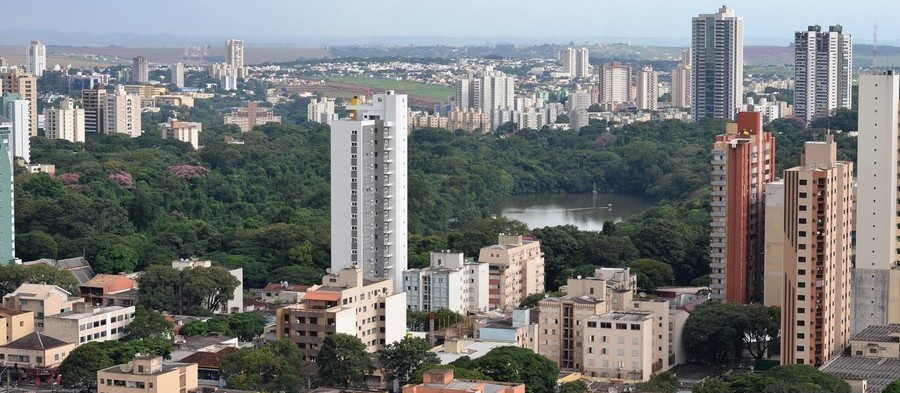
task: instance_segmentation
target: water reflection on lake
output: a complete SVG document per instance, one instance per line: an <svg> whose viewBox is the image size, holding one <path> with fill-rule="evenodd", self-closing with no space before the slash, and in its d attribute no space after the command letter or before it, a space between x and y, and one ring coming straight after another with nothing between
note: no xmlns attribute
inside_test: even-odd
<svg viewBox="0 0 900 393"><path fill-rule="evenodd" d="M503 201L501 209L501 216L525 222L530 228L540 228L548 226L573 225L582 230L591 231L602 231L604 221L620 222L630 217L641 213L654 204L650 201L631 195L607 193L601 193L597 195L586 194L541 194L512 196Z"/></svg>

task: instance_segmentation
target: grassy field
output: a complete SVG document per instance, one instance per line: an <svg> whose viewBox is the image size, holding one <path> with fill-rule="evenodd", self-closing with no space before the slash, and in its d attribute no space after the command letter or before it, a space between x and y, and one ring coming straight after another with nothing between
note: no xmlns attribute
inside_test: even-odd
<svg viewBox="0 0 900 393"><path fill-rule="evenodd" d="M385 90L391 90L417 97L425 101L441 102L446 100L452 93L452 88L444 86L381 78L355 77L324 77L323 79L330 82L370 89L374 92Z"/></svg>

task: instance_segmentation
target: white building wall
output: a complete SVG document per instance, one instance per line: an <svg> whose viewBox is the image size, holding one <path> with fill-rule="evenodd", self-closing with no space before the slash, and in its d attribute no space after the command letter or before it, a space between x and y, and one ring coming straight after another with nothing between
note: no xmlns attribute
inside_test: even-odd
<svg viewBox="0 0 900 393"><path fill-rule="evenodd" d="M385 298L385 316L391 316L393 315L402 316L393 318L389 317L385 317L385 330L384 337L386 345L403 340L406 334L406 296L402 293L395 293Z"/></svg>
<svg viewBox="0 0 900 393"><path fill-rule="evenodd" d="M12 131L10 139L10 151L11 157L22 157L26 162L30 162L30 102L27 100L15 100L8 103L7 111L12 122Z"/></svg>
<svg viewBox="0 0 900 393"><path fill-rule="evenodd" d="M481 312L486 311L490 308L489 301L488 287L489 277L489 263L470 263L465 265L468 277L467 283L469 288L468 291L469 295L468 306L470 312Z"/></svg>

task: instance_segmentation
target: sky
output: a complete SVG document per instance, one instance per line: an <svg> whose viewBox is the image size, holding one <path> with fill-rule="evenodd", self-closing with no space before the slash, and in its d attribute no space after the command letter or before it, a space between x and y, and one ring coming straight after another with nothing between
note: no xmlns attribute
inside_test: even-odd
<svg viewBox="0 0 900 393"><path fill-rule="evenodd" d="M15 18L2 18L0 29L30 29L72 32L90 31L108 34L111 42L116 40L115 33L146 35L168 34L183 37L221 38L231 36L253 41L289 42L333 37L432 36L481 38L486 37L528 38L534 41L587 40L598 37L645 38L661 38L688 46L690 33L690 18L700 13L713 13L723 4L721 0L370 0L263 0L245 1L223 0L157 0L140 2L132 0L46 0L41 2L40 12L35 12L36 3L28 1L2 1L0 13L8 13ZM900 25L888 18L900 15L900 1L894 0L740 0L727 3L745 21L745 44L789 44L794 32L812 24L828 25L838 23L855 36L855 43L872 43L872 26L880 14L879 42L900 44Z"/></svg>

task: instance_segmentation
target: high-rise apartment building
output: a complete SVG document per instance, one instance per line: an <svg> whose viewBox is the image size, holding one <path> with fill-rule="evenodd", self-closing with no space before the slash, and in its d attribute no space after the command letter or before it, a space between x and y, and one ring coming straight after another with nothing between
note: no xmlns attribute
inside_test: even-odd
<svg viewBox="0 0 900 393"><path fill-rule="evenodd" d="M26 59L26 71L33 74L37 77L41 77L43 73L47 68L46 51L46 47L38 40L33 40L27 48Z"/></svg>
<svg viewBox="0 0 900 393"><path fill-rule="evenodd" d="M30 121L30 102L22 98L21 94L11 93L3 96L0 100L1 107L0 114L12 121L12 131L10 135L10 158L21 158L30 163L30 135L29 131Z"/></svg>
<svg viewBox="0 0 900 393"><path fill-rule="evenodd" d="M692 107L693 90L692 65L692 58L691 49L688 49L683 52L681 65L672 70L671 79L671 85L672 105L678 108L688 108Z"/></svg>
<svg viewBox="0 0 900 393"><path fill-rule="evenodd" d="M202 131L202 123L198 122L184 122L170 118L168 122L159 124L158 126L160 130L162 139L173 139L188 143L192 146L195 150L199 148L199 136Z"/></svg>
<svg viewBox="0 0 900 393"><path fill-rule="evenodd" d="M347 334L359 338L366 347L367 352L372 353L383 349L388 345L403 339L406 332L406 294L394 290L395 286L391 279L377 278L365 276L362 269L348 267L323 277L322 285L307 290L300 304L286 306L277 310L276 325L276 338L295 342L306 360L315 362L320 348L328 335L339 333Z"/></svg>
<svg viewBox="0 0 900 393"><path fill-rule="evenodd" d="M403 291L403 273L407 268L407 226L408 184L407 169L408 106L407 96L390 91L374 95L371 102L361 104L355 97L347 108L348 119L334 121L331 130L331 225L332 272L349 267L359 267L368 276L392 279L396 292Z"/></svg>
<svg viewBox="0 0 900 393"><path fill-rule="evenodd" d="M133 138L142 135L141 110L140 96L132 95L126 93L124 86L119 85L114 93L105 96L103 111L104 128L103 129L105 134L115 134L117 133L126 134Z"/></svg>
<svg viewBox="0 0 900 393"><path fill-rule="evenodd" d="M562 51L561 55L562 59L562 72L572 77L576 76L576 48L567 48Z"/></svg>
<svg viewBox="0 0 900 393"><path fill-rule="evenodd" d="M880 75L863 75L859 76L858 158L857 162L856 249L852 288L852 332L857 333L871 325L886 325L900 322L900 253L897 239L900 235L900 207L898 191L900 171L900 157L898 153L900 133L900 104L900 76L889 71Z"/></svg>
<svg viewBox="0 0 900 393"><path fill-rule="evenodd" d="M337 119L335 113L335 100L332 98L323 97L321 98L312 98L307 108L307 120L310 122L317 122L330 125L332 121Z"/></svg>
<svg viewBox="0 0 900 393"><path fill-rule="evenodd" d="M599 66L599 102L602 104L614 104L625 103L633 101L631 93L632 87L631 67L618 62L614 62L610 64Z"/></svg>
<svg viewBox="0 0 900 393"><path fill-rule="evenodd" d="M840 25L830 26L827 32L823 32L821 26L809 26L808 30L795 32L795 53L794 116L809 122L814 118L830 116L837 108L851 108L852 71L852 37L848 34L844 34Z"/></svg>
<svg viewBox="0 0 900 393"><path fill-rule="evenodd" d="M103 112L105 105L107 92L102 84L96 84L93 88L82 90L82 104L85 116L84 121L85 132L104 133L104 121Z"/></svg>
<svg viewBox="0 0 900 393"><path fill-rule="evenodd" d="M22 99L29 101L30 105L30 115L29 136L38 136L37 97L38 95L36 78L33 74L25 72L21 68L0 66L0 90L1 94L14 93L20 94Z"/></svg>
<svg viewBox="0 0 900 393"><path fill-rule="evenodd" d="M710 248L711 264L712 298L728 302L744 304L763 300L764 203L765 185L775 180L775 138L770 132L763 132L762 114L758 112L740 112L737 116L737 123L727 123L725 134L718 135L712 149L712 214Z"/></svg>
<svg viewBox="0 0 900 393"><path fill-rule="evenodd" d="M16 263L15 250L14 189L14 166L9 154L10 148L10 134L12 130L12 121L0 115L0 264L11 264Z"/></svg>
<svg viewBox="0 0 900 393"><path fill-rule="evenodd" d="M693 91L692 119L713 118L734 119L743 99L743 18L735 16L733 9L723 6L716 14L702 14L692 19L692 41Z"/></svg>
<svg viewBox="0 0 900 393"><path fill-rule="evenodd" d="M774 230L766 233L766 245L773 243L782 247L766 247L766 267L773 267L776 272L780 261L780 277L767 271L765 284L767 300L777 296L780 289L779 305L782 311L781 364L806 364L819 367L841 353L850 341L850 308L851 284L850 275L852 247L853 183L852 162L836 161L836 144L830 134L824 142L806 142L799 166L785 170L783 181L769 184L767 191L767 226Z"/></svg>
<svg viewBox="0 0 900 393"><path fill-rule="evenodd" d="M149 82L149 64L147 58L143 56L138 56L133 58L131 72L131 82L140 83L145 83Z"/></svg>
<svg viewBox="0 0 900 393"><path fill-rule="evenodd" d="M636 104L638 109L643 110L656 111L658 107L657 101L659 96L658 83L658 72L654 71L651 67L647 66L642 68L638 73L637 94Z"/></svg>
<svg viewBox="0 0 900 393"><path fill-rule="evenodd" d="M232 67L236 70L237 74L236 76L240 78L245 78L247 73L244 58L244 44L242 40L230 39L225 42L226 50L226 64Z"/></svg>
<svg viewBox="0 0 900 393"><path fill-rule="evenodd" d="M480 250L478 262L489 263L489 304L492 309L501 308L516 308L528 295L545 292L545 278L543 253L540 248L540 240L525 239L522 235L498 234L498 244L484 247Z"/></svg>
<svg viewBox="0 0 900 393"><path fill-rule="evenodd" d="M583 47L576 49L575 55L575 77L582 78L586 78L590 76L589 50Z"/></svg>
<svg viewBox="0 0 900 393"><path fill-rule="evenodd" d="M85 109L75 107L74 99L68 98L60 102L60 108L44 108L45 124L45 133L48 138L55 139L64 139L73 142L85 142Z"/></svg>
<svg viewBox="0 0 900 393"><path fill-rule="evenodd" d="M172 64L170 72L171 83L175 85L176 87L180 88L184 88L184 64L179 62Z"/></svg>
<svg viewBox="0 0 900 393"><path fill-rule="evenodd" d="M489 307L488 300L488 264L465 260L463 253L457 253L446 251L430 253L430 267L422 269L410 269L404 272L404 288L407 298L407 307L413 311L433 311L444 309L459 313L464 315L469 312L477 313L487 311Z"/></svg>

